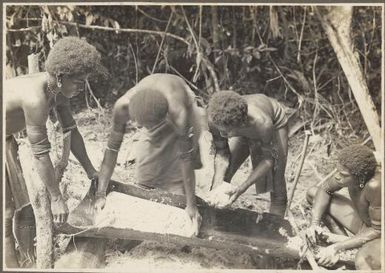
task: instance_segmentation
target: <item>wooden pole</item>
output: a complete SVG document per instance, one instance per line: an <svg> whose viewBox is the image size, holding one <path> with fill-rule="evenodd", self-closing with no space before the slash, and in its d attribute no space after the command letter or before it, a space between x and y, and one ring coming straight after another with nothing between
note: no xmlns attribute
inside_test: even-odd
<svg viewBox="0 0 385 273"><path fill-rule="evenodd" d="M355 98L372 139L376 150L380 152L382 143L381 138L381 130L379 118L375 106L369 93L368 87L358 59L354 52L350 32L353 10L353 6L333 6L329 7L317 7L316 12L324 30L325 31L348 81Z"/></svg>
<svg viewBox="0 0 385 273"><path fill-rule="evenodd" d="M38 54L37 54L31 53L33 54L28 55L28 73L30 74L34 73L38 73L39 71L39 61Z"/></svg>
<svg viewBox="0 0 385 273"><path fill-rule="evenodd" d="M31 165L25 167L23 169L24 175L30 177L26 181L28 192L35 216L36 228L36 251L37 257L36 266L40 269L44 269L53 268L53 220L51 210L49 195L45 185ZM28 56L28 61L29 73L34 73L39 72L38 58L38 54L32 54Z"/></svg>
<svg viewBox="0 0 385 273"><path fill-rule="evenodd" d="M53 267L53 220L51 212L47 189L32 165L32 160L30 152L26 151L27 147L20 147L19 152L20 160L23 171L30 200L35 215L36 231L36 267L40 269L48 269Z"/></svg>
<svg viewBox="0 0 385 273"><path fill-rule="evenodd" d="M297 171L296 175L294 179L293 185L291 190L290 193L287 206L285 213L285 217L290 209L291 205L294 195L295 190L300 176L304 162L306 154L306 152L309 140L311 134L310 131L306 130L305 133L305 138L303 147L301 155L300 163L298 168Z"/></svg>

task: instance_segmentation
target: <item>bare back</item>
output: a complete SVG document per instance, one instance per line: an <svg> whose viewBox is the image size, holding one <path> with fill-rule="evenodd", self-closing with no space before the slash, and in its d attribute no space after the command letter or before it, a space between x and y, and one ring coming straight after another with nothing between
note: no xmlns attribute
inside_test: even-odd
<svg viewBox="0 0 385 273"><path fill-rule="evenodd" d="M159 73L150 75L141 80L138 84L126 92L126 94L119 98L114 107L114 122L122 125L126 123L130 118L128 114L128 110L130 99L138 92L145 89L155 89L162 93L166 97L168 104L168 115L171 121L175 124L178 129L183 130L185 126L191 126L191 121L187 118L187 125L186 123L186 119L181 120L181 116L189 111L190 107L193 102L192 98L194 94L180 77L170 74L163 74Z"/></svg>

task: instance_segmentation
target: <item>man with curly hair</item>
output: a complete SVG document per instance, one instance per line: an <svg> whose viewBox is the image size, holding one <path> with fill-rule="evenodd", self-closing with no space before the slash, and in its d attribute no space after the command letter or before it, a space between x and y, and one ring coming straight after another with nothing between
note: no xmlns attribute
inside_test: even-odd
<svg viewBox="0 0 385 273"><path fill-rule="evenodd" d="M141 136L136 145L136 161L137 183L146 188L154 188L186 196L186 212L191 221L192 236L198 234L201 218L197 208L195 194L195 175L194 170L201 167L198 141L200 134L199 110L196 103L194 94L182 78L175 75L158 73L150 75L141 80L138 84L126 92L115 104L113 110L113 125L106 149L100 172L98 189L96 196L95 207L97 211L103 209L106 201L106 190L116 164L118 153L125 133L126 123L130 121L136 123L141 129Z"/></svg>
<svg viewBox="0 0 385 273"><path fill-rule="evenodd" d="M214 166L215 170L212 184L213 192L218 192L220 197L210 201L215 205L221 207L230 205L254 183L257 193L271 192L271 199L270 212L277 215L283 216L286 208L287 198L287 193L285 179L285 171L287 155L288 129L288 109L274 99L268 97L263 94L241 95L232 91L221 91L214 94L208 103L208 114L209 124L213 137L213 142L216 152ZM248 178L240 185L236 187L229 183L237 170L250 154L253 169ZM223 187L224 191L218 190Z"/></svg>
<svg viewBox="0 0 385 273"><path fill-rule="evenodd" d="M68 209L59 188L58 182L61 177L56 177L67 166L59 166L55 169L50 158L50 145L48 138L46 124L50 110L55 110L64 134L71 134L71 151L81 164L90 179L97 177L97 172L87 155L83 139L78 130L71 113L69 99L83 91L85 87L85 82L89 74L97 71L105 73L105 68L100 65L101 57L95 48L82 39L71 37L66 37L58 41L51 50L45 64L46 72L36 73L17 77L7 80L4 85L4 91L6 115L6 158L5 213L4 217L5 229L5 263L7 267L19 267L16 257L14 234L23 255L27 258L34 259L33 250L33 241L35 234L35 220L18 157L18 145L13 135L25 129L33 156L34 165L38 174L48 190L51 203L51 209L54 221L60 224L67 222ZM14 224L11 222L14 217Z"/></svg>
<svg viewBox="0 0 385 273"><path fill-rule="evenodd" d="M332 244L327 247L321 248L318 258L318 263L325 266L333 266L339 259L338 253L343 250L362 247L355 258L356 269L381 269L381 191L381 174L377 167L377 163L374 154L369 148L359 145L353 145L342 149L338 156L337 171L334 177L326 181L318 187L313 187L308 190L307 195L307 199L312 205L312 217L311 224L307 231L307 236L312 243L316 243L324 238L327 242ZM321 226L321 220L329 228L332 233L324 232ZM336 192L343 188L347 188L349 197ZM355 235L347 237L347 233Z"/></svg>

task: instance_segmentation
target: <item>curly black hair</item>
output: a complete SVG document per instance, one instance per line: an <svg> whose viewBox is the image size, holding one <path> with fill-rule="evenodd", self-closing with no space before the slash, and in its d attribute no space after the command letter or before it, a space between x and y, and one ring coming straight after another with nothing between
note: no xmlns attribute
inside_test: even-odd
<svg viewBox="0 0 385 273"><path fill-rule="evenodd" d="M84 40L76 37L66 37L57 41L49 53L45 64L45 68L48 73L55 75L69 75L67 76L96 73L106 75L108 75L106 68L101 65L101 56L94 46L91 45Z"/></svg>
<svg viewBox="0 0 385 273"><path fill-rule="evenodd" d="M137 122L142 125L151 124L156 124L163 120L166 116L168 112L168 102L166 98L162 93L155 89L144 89L139 91L130 99L129 106L129 114L131 119Z"/></svg>
<svg viewBox="0 0 385 273"><path fill-rule="evenodd" d="M237 127L243 124L247 121L248 113L248 106L246 100L242 96L237 93L233 91L221 91L214 94L210 99L208 105L208 115L209 119L214 125L222 127Z"/></svg>
<svg viewBox="0 0 385 273"><path fill-rule="evenodd" d="M347 168L352 175L357 179L359 183L365 183L369 181L373 177L375 173L377 163L375 157L373 153L370 149L365 146L360 145L352 145L345 148L340 151L338 155L338 161L343 167Z"/></svg>

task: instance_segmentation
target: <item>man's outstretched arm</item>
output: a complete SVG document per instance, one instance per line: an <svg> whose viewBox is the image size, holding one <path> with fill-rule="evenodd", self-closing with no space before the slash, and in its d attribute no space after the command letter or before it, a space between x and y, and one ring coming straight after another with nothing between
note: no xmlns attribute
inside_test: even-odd
<svg viewBox="0 0 385 273"><path fill-rule="evenodd" d="M49 153L51 147L48 138L47 129L45 124L48 118L48 105L45 107L40 104L37 100L36 102L30 102L24 106L24 109L28 139L31 145L33 157L37 171L42 181L47 188L50 195L51 205L51 209L54 221L59 223L63 223L67 221L68 213L68 209L61 194L58 183L56 182L54 168Z"/></svg>
<svg viewBox="0 0 385 273"><path fill-rule="evenodd" d="M201 221L201 217L197 208L196 202L195 191L196 182L194 169L193 164L193 156L194 152L193 135L194 130L190 125L189 118L193 115L191 108L182 108L179 110L179 114L176 121L176 125L179 131L179 141L180 155L182 166L182 171L186 200L186 211L192 221L195 236L198 235Z"/></svg>
<svg viewBox="0 0 385 273"><path fill-rule="evenodd" d="M129 120L128 109L128 104L124 104L118 100L114 107L113 112L113 123L101 167L99 174L98 188L96 194L96 201L95 205L96 209L101 209L104 207L106 192L107 188L115 167L117 160L118 153L124 136L126 124Z"/></svg>
<svg viewBox="0 0 385 273"><path fill-rule="evenodd" d="M59 121L63 129L63 134L71 133L71 151L75 157L79 162L82 166L86 173L89 179L95 178L97 172L92 163L88 155L86 150L84 141L78 129L75 121L72 115L68 98L64 98L58 99L57 98L58 104L56 107L57 112ZM64 168L67 166L63 166Z"/></svg>

